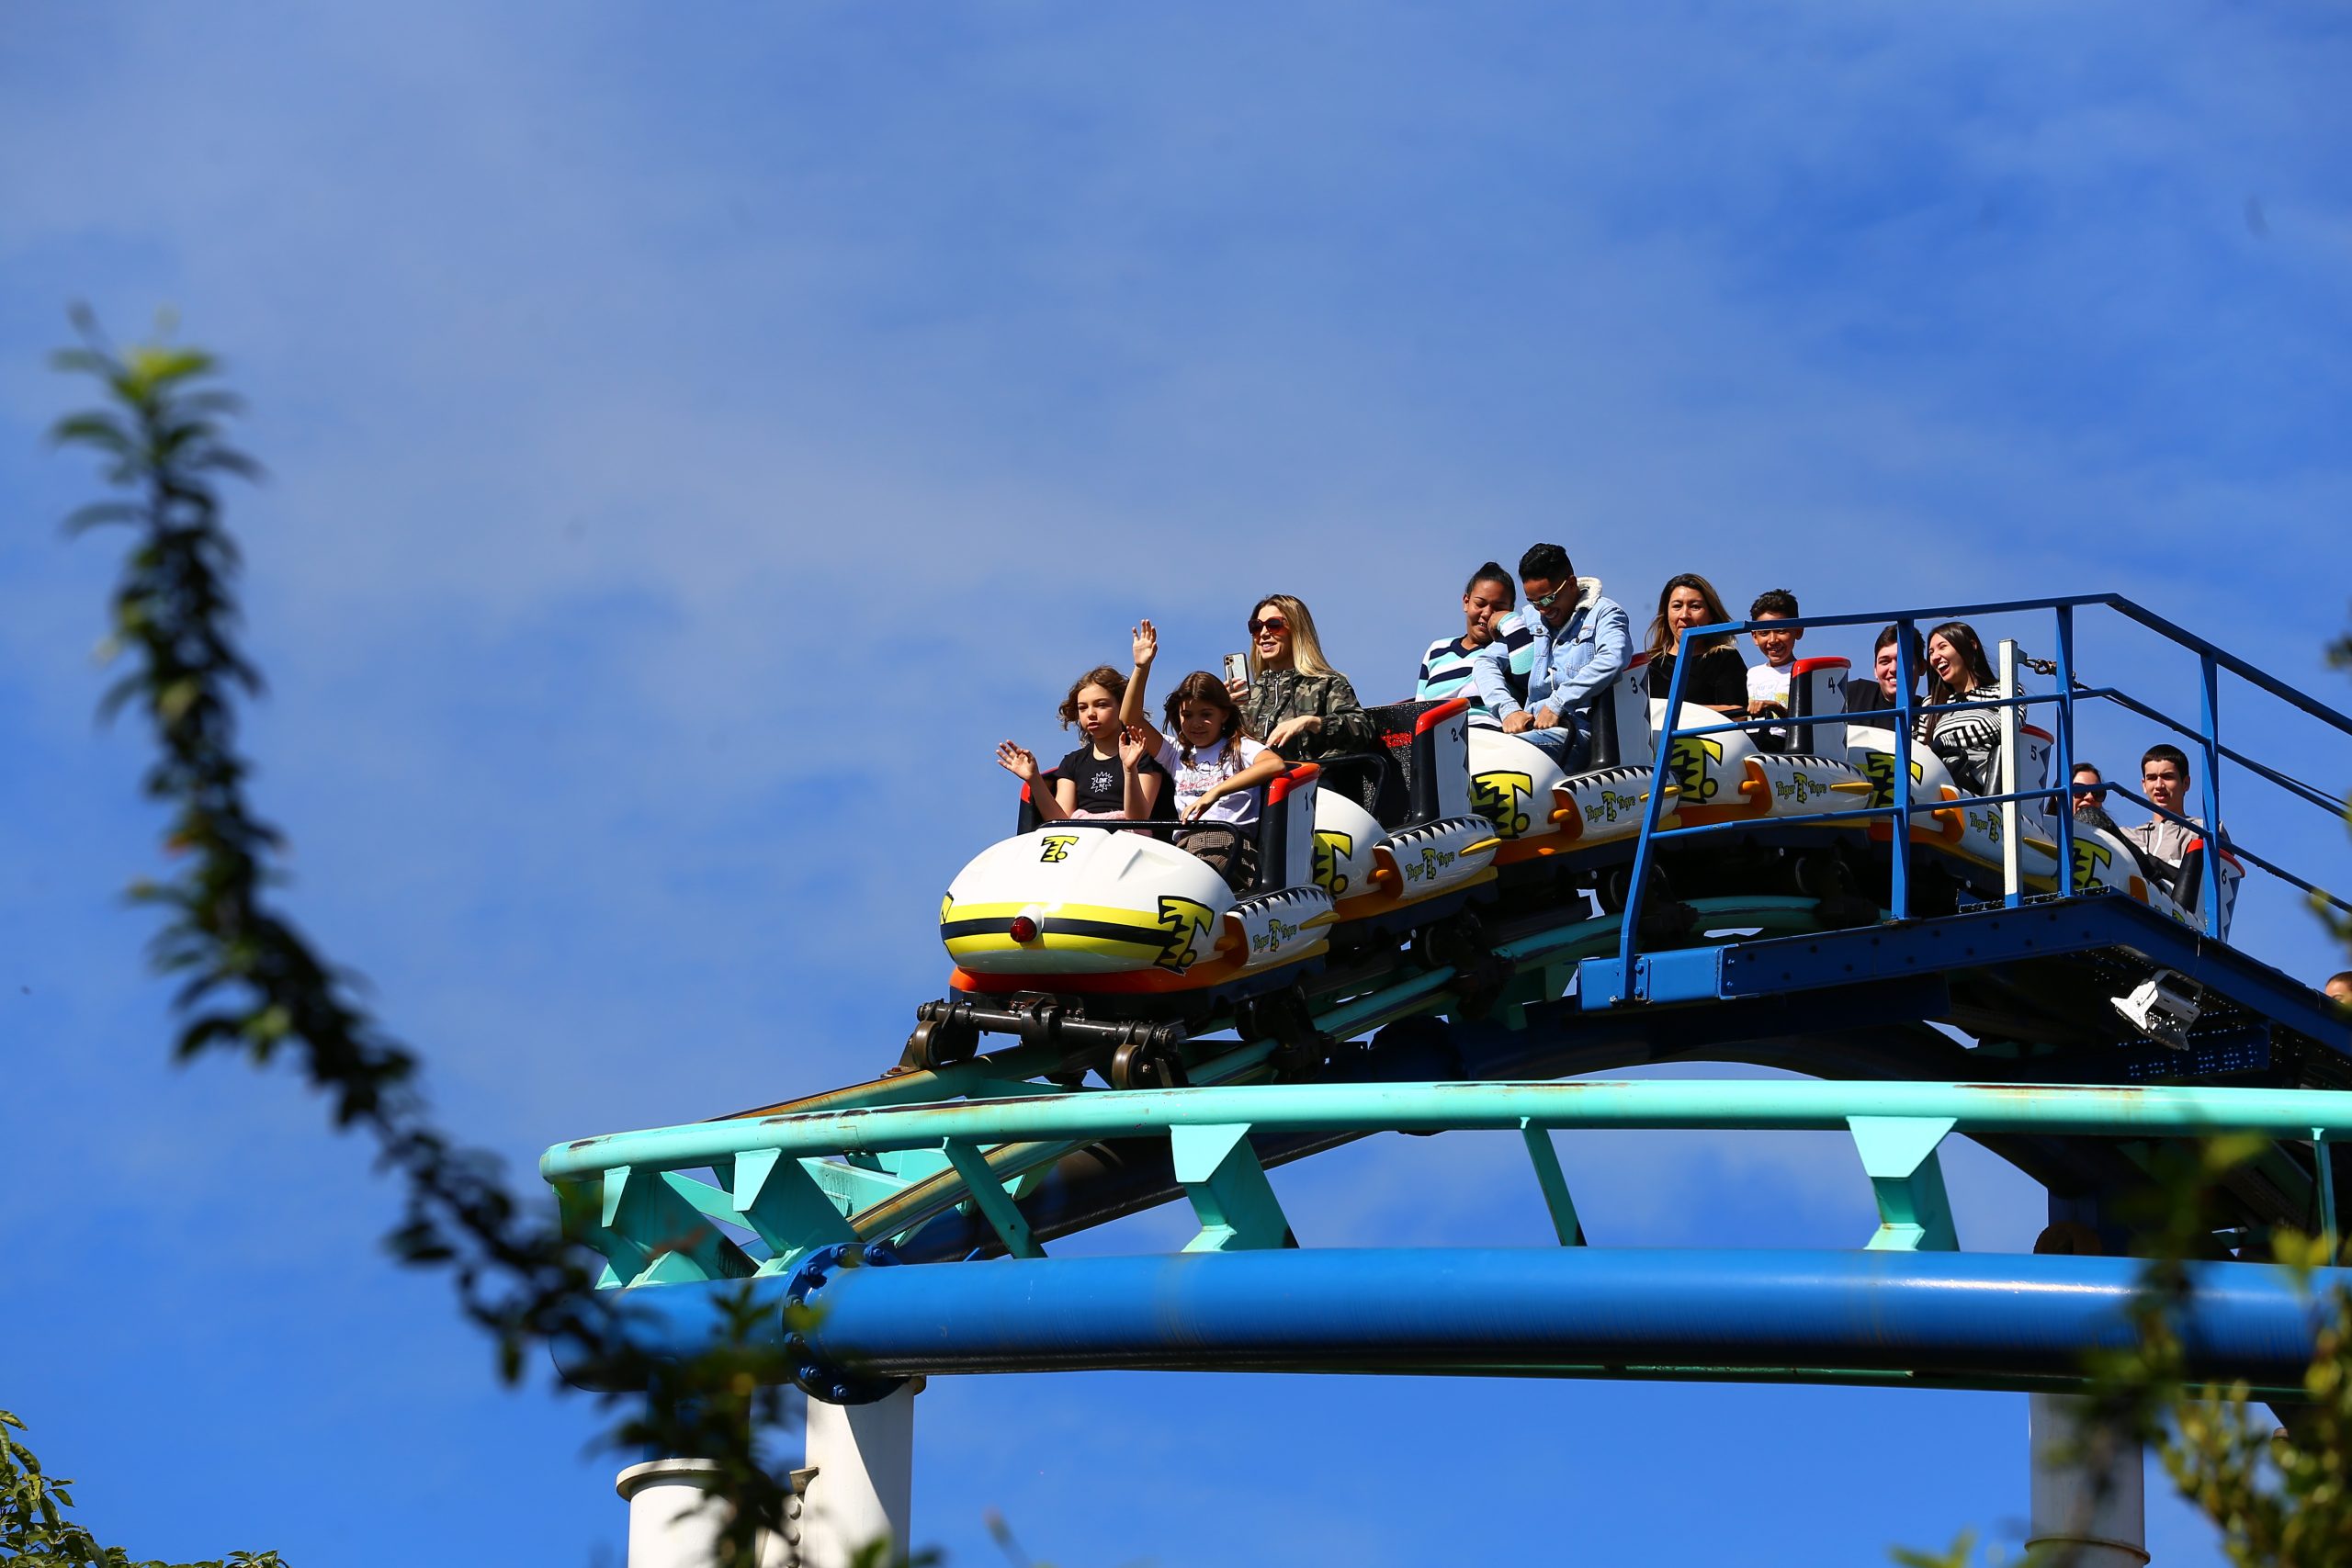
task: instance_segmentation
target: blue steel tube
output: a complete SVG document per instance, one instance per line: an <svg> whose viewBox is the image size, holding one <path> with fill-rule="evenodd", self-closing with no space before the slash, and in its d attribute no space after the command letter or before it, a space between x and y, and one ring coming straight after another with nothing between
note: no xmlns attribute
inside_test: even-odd
<svg viewBox="0 0 2352 1568"><path fill-rule="evenodd" d="M2070 896L2075 890L2072 778L2075 765L2074 626L2072 606L2061 604L2056 610L2056 678L2059 694L2056 781L2063 792L2056 796L2057 884L2060 893Z"/></svg>
<svg viewBox="0 0 2352 1568"><path fill-rule="evenodd" d="M1622 913L1617 996L1611 1002L1631 1002L1638 997L1634 982L1639 919L1664 801L1664 790L1670 778L1668 766L1676 739L1679 705L1689 671L1692 636L1698 628L1684 627L1677 642L1675 662L1666 697L1665 722L1654 740L1652 778Z"/></svg>
<svg viewBox="0 0 2352 1568"><path fill-rule="evenodd" d="M2219 784L2220 758L2219 750L2218 671L2215 659L2210 652L2203 655L2200 664L2200 708L2202 750L2205 767L2206 851L2202 860L2203 931L2218 940L2222 933L2222 909L2220 890L2222 829Z"/></svg>
<svg viewBox="0 0 2352 1568"><path fill-rule="evenodd" d="M1815 1369L1899 1372L1953 1386L2009 1386L2021 1380L2080 1378L2086 1352L2133 1342L2123 1311L2142 1266L2131 1258L1855 1251L1790 1252L1445 1248L1373 1250L1330 1249L854 1267L826 1272L805 1297L816 1318L792 1346L804 1382L864 1384L916 1375L1100 1369L1623 1372L1783 1378ZM2262 1264L2191 1264L2191 1294L2179 1324L2191 1377L2298 1389L2313 1349L2317 1308L2285 1269ZM629 1292L654 1343L684 1353L708 1342L718 1287L669 1285ZM2319 1270L2311 1282L2320 1296L2352 1282L2352 1269ZM773 1285L781 1340L783 1280Z"/></svg>
<svg viewBox="0 0 2352 1568"><path fill-rule="evenodd" d="M1916 624L1910 616L1901 616L1895 621L1898 686L1895 701L1896 731L1893 739L1893 803L1895 807L1890 846L1892 913L1897 921L1910 919L1912 855L1910 838L1912 817L1910 749L1917 705L1913 684L1919 672L1914 669L1910 649Z"/></svg>

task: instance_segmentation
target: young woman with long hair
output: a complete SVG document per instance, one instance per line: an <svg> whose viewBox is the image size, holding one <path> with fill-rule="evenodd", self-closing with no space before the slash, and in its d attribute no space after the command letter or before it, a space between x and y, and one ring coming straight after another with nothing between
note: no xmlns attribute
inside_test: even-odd
<svg viewBox="0 0 2352 1568"><path fill-rule="evenodd" d="M1950 771L1957 786L1978 796L1998 793L2001 721L1998 709L1972 709L1961 712L1922 714L1917 737L1928 742ZM1927 639L1928 703L1930 706L1956 702L1995 700L2015 694L2003 688L1991 669L1980 636L1965 622L1952 621L1933 627ZM2038 781L2021 781L2021 787L2033 787Z"/></svg>
<svg viewBox="0 0 2352 1568"><path fill-rule="evenodd" d="M1670 577L1661 591L1657 615L1650 629L1646 671L1648 695L1662 702L1668 694L1681 631L1693 626L1733 621L1710 581L1693 572ZM1721 633L1696 640L1690 650L1697 660L1686 676L1681 699L1684 703L1708 707L1732 719L1747 716L1747 664L1737 649L1736 634Z"/></svg>

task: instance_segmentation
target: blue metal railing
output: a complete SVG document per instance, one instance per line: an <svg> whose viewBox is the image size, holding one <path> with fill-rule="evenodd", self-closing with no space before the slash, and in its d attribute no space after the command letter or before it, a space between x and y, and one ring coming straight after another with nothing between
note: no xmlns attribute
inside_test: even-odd
<svg viewBox="0 0 2352 1568"><path fill-rule="evenodd" d="M1911 823L1917 810L1910 789L1909 754L1921 716L1983 709L2028 710L2036 705L2055 705L2054 781L2037 787L1968 798L1979 805L2054 801L2058 891L2071 894L2075 832L2067 795L2076 761L2076 710L2083 702L2105 702L2169 728L2195 745L2203 761L2204 807L2213 851L2202 856L2199 918L2206 935L2221 940L2222 916L2221 764L2228 760L2340 819L2345 802L2223 743L2221 731L2219 677L2225 671L2351 738L2352 720L2240 658L2119 594L2096 594L1860 615L1818 615L1724 623L1686 629L1679 637L1654 755L1657 782L1649 792L1627 889L1619 954L1620 1003L1634 999L1640 919L1659 842L1752 825L1736 820L1661 829L1666 794L1662 786L1678 739L1732 731L1749 733L1787 724L1788 718L1755 718L1684 728L1678 724L1693 638L1742 634L1768 625L1781 629L1894 625L1898 693L1890 708L1846 716L1850 721L1892 716L1897 736L1891 804L1817 814L1807 821L1847 821L1883 818L1891 821L1889 909L1897 921L1911 918L1913 896ZM2054 617L2054 694L2028 695L2012 688L2003 697L1929 704L1918 700L1913 649L1921 624L2045 612ZM2076 681L2075 612L2083 608L2109 609L2198 657L2199 720L2187 725L2112 686L2091 687ZM2352 905L2231 840L2229 852L2348 914ZM2114 784L2108 789L2175 823L2196 829L2195 821ZM2005 887L2005 901L2020 902L2020 886Z"/></svg>

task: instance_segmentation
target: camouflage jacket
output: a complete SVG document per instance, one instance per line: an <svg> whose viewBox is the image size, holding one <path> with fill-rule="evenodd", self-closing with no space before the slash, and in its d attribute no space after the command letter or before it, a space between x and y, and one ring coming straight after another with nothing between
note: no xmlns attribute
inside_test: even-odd
<svg viewBox="0 0 2352 1568"><path fill-rule="evenodd" d="M1259 671L1242 710L1250 734L1263 741L1285 719L1306 715L1318 716L1324 722L1319 731L1295 738L1279 749L1286 762L1314 761L1331 755L1368 751L1375 742L1374 728L1345 675L1307 676L1294 671Z"/></svg>

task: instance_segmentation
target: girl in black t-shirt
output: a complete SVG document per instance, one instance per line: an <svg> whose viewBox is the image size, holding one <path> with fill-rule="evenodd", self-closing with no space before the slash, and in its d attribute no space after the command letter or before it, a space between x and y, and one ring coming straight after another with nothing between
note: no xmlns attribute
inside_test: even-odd
<svg viewBox="0 0 2352 1568"><path fill-rule="evenodd" d="M1064 728L1076 724L1085 740L1048 772L1041 771L1035 754L1007 739L996 749L1000 764L1023 780L1043 822L1077 818L1118 818L1126 817L1124 771L1119 754L1119 709L1129 682L1111 667L1096 667L1076 682L1057 712ZM1167 775L1157 762L1146 762L1139 783L1144 792L1144 818L1155 818L1167 797Z"/></svg>

